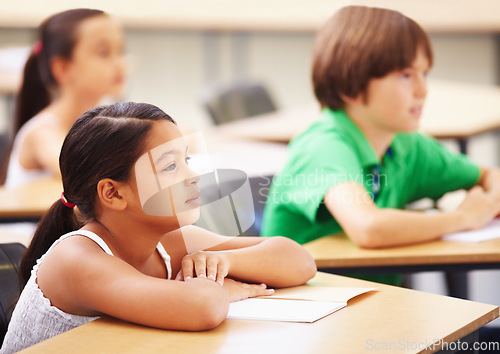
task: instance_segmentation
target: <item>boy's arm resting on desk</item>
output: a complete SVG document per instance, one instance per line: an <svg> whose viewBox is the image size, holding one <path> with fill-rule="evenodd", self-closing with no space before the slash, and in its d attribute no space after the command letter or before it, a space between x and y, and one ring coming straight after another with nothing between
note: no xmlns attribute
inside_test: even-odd
<svg viewBox="0 0 500 354"><path fill-rule="evenodd" d="M191 238L202 238L206 243L208 239L214 245L202 250L206 252L213 252L226 259L228 263L229 277L252 283L263 283L272 287L289 287L303 284L316 274L316 266L313 258L305 249L293 240L283 237L232 237L219 235L195 226L185 226L182 232L183 236L188 243Z"/></svg>
<svg viewBox="0 0 500 354"><path fill-rule="evenodd" d="M481 168L481 175L478 184L483 187L485 191L500 194L500 169Z"/></svg>
<svg viewBox="0 0 500 354"><path fill-rule="evenodd" d="M480 228L493 219L500 211L500 203L494 195L485 192L481 187L477 186L468 191L466 198L456 211L431 214L419 212L377 207L363 186L354 182L344 182L336 185L329 190L325 196L324 201L327 208L353 242L361 247L370 248L379 248L411 244L439 239L442 235L458 231Z"/></svg>

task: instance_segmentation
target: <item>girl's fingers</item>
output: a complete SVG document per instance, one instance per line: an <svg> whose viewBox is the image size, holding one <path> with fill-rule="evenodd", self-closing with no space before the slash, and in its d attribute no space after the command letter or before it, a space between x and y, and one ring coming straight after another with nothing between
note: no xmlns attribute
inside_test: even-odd
<svg viewBox="0 0 500 354"><path fill-rule="evenodd" d="M252 285L251 287L252 293L250 297L263 296L268 296L274 294L274 289L267 289L265 284L261 284L259 285Z"/></svg>
<svg viewBox="0 0 500 354"><path fill-rule="evenodd" d="M217 279L216 281L221 285L223 285L224 282L224 278L228 275L228 268L226 264L224 263L220 263L218 264L217 273Z"/></svg>
<svg viewBox="0 0 500 354"><path fill-rule="evenodd" d="M193 263L191 259L189 258L184 258L182 261L182 269L181 269L183 276L184 280L189 280L187 279L193 278L194 274L193 273Z"/></svg>
<svg viewBox="0 0 500 354"><path fill-rule="evenodd" d="M218 272L218 266L219 266L217 257L207 257L206 264L207 278L211 280L216 281L216 277Z"/></svg>
<svg viewBox="0 0 500 354"><path fill-rule="evenodd" d="M212 254L209 252L198 252L191 255L185 256L182 262L182 268L183 278L187 280L193 277L207 278L213 281L217 281L222 286L224 282L224 278L228 275L229 267L228 263L225 258Z"/></svg>
<svg viewBox="0 0 500 354"><path fill-rule="evenodd" d="M218 284L220 284L222 287L224 283L224 280L225 276L224 276L220 273L219 273L216 280Z"/></svg>
<svg viewBox="0 0 500 354"><path fill-rule="evenodd" d="M194 260L195 264L194 263L195 268L196 276L202 278L206 278L207 266L206 262L206 258L202 257L204 258L197 258Z"/></svg>
<svg viewBox="0 0 500 354"><path fill-rule="evenodd" d="M218 265L217 274L217 282L222 286L224 282L224 278L228 275L228 269L226 264L224 263L222 263Z"/></svg>

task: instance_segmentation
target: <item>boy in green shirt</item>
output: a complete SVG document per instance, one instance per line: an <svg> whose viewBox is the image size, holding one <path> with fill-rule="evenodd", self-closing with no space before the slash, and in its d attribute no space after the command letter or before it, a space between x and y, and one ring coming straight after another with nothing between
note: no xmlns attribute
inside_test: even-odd
<svg viewBox="0 0 500 354"><path fill-rule="evenodd" d="M448 233L482 227L500 213L500 172L478 167L464 156L450 153L433 139L416 132L427 92L426 76L432 64L433 56L430 42L426 33L417 23L396 11L358 6L350 6L339 10L317 34L313 55L313 83L316 96L322 107L322 118L290 143L288 160L282 172L273 179L265 209L261 235L283 235L303 243L343 230L359 247L381 248L435 240ZM470 189L465 200L456 211L431 214L402 210L408 203L426 197L437 199L446 193L458 189ZM398 284L399 278L392 277L384 281Z"/></svg>

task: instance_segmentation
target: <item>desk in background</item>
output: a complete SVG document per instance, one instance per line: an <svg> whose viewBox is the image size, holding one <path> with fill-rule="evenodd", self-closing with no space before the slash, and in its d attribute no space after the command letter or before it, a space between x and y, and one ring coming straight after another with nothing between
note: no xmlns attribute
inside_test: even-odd
<svg viewBox="0 0 500 354"><path fill-rule="evenodd" d="M446 81L429 80L427 99L424 108L420 130L439 139L456 139L459 143L461 152L466 153L466 143L468 138L484 133L500 129L500 87L487 85L470 84ZM215 131L225 135L251 139L287 143L294 137L306 129L311 123L320 118L320 108L316 105L291 110L275 112L225 124L214 128Z"/></svg>
<svg viewBox="0 0 500 354"><path fill-rule="evenodd" d="M377 287L378 291L366 293L350 300L347 307L312 324L263 321L227 320L218 327L210 331L200 332L167 331L140 326L109 318L103 318L60 335L27 349L22 353L48 353L61 352L84 353L110 352L149 353L168 351L174 353L328 353L336 352L349 353L361 353L382 345L404 346L405 352L410 353L422 352L436 341L451 343L470 335L482 326L498 317L498 307L474 302L327 274L319 273L309 283L313 285L351 287Z"/></svg>
<svg viewBox="0 0 500 354"><path fill-rule="evenodd" d="M22 72L14 70L0 70L0 95L4 94L12 96L18 91L22 77Z"/></svg>
<svg viewBox="0 0 500 354"><path fill-rule="evenodd" d="M455 271L485 269L500 269L500 238L478 243L469 243L438 240L414 245L373 250L360 248L351 241L342 233L330 236L326 236L305 244L304 247L312 254L318 268L330 270L340 274L357 273L411 272L435 270L444 270Z"/></svg>
<svg viewBox="0 0 500 354"><path fill-rule="evenodd" d="M208 130L204 135L206 140L207 150L214 168L227 168L238 169L246 172L249 177L260 176L273 176L279 172L283 167L287 159L288 147L280 143L233 137L224 134L220 134L216 131Z"/></svg>
<svg viewBox="0 0 500 354"><path fill-rule="evenodd" d="M0 186L0 222L10 221L22 219L39 219L61 195L62 189L61 181L56 179L43 179L27 184L23 186L9 189Z"/></svg>
<svg viewBox="0 0 500 354"><path fill-rule="evenodd" d="M473 270L500 269L500 239L496 239L478 243L468 243L445 241L436 241L407 246L373 250L360 248L342 234L337 235L327 236L305 244L304 246L313 256L319 269L338 274L375 274L398 273L412 273L430 271L445 271L449 295L454 297L465 298L469 297L468 289L467 272Z"/></svg>

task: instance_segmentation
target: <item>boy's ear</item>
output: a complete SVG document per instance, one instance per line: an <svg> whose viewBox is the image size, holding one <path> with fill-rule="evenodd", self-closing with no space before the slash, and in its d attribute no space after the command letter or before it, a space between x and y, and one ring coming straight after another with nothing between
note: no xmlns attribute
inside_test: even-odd
<svg viewBox="0 0 500 354"><path fill-rule="evenodd" d="M354 97L350 97L343 94L340 94L341 99L347 104L352 105L358 105L364 102L364 93L362 92L360 93L358 93L358 95Z"/></svg>
<svg viewBox="0 0 500 354"><path fill-rule="evenodd" d="M342 98L342 102L343 101L347 104L349 104L355 106L359 105L359 104L364 102L363 96L365 95L361 92L355 97L351 97L341 94L340 93L340 98Z"/></svg>
<svg viewBox="0 0 500 354"><path fill-rule="evenodd" d="M68 80L68 68L69 60L59 56L56 56L50 60L50 69L53 76L55 80L59 85L63 83Z"/></svg>
<svg viewBox="0 0 500 354"><path fill-rule="evenodd" d="M101 203L102 207L108 208L116 211L120 211L124 210L127 206L127 202L125 197L125 185L121 183L108 178L99 181L97 187L98 197Z"/></svg>

